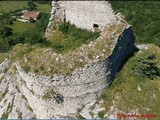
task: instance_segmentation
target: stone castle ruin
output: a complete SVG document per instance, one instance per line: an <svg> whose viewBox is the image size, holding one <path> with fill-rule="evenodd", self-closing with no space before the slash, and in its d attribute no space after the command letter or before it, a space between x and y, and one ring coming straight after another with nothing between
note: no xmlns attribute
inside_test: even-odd
<svg viewBox="0 0 160 120"><path fill-rule="evenodd" d="M112 23L116 23L116 19L117 19L116 15L114 14L110 4L107 3L109 2L103 1L57 1L59 2L53 1L52 4L53 8L52 6L51 16L50 20L54 20L53 21L57 19L61 19L63 21L69 21L73 24L74 24L78 27L87 29L92 30L96 29L97 28L101 29L105 27L108 24Z"/></svg>
<svg viewBox="0 0 160 120"><path fill-rule="evenodd" d="M51 27L54 22L59 20L64 21L69 21L74 24L78 27L85 28L89 30L100 29L101 33L100 37L88 44L83 45L74 52L73 50L73 55L77 55L77 60L80 56L86 64L83 68L75 69L71 75L63 75L44 76L29 72L30 73L25 72L17 61L13 63L8 64L10 60L5 60L0 66L4 66L0 70L0 97L3 93L3 98L0 98L0 116L8 114L8 118L18 118L19 114L23 118L67 118L77 118L80 116L86 118L98 118L98 112L105 109L99 104L105 101L97 102L97 98L107 89L109 85L112 81L115 75L121 67L123 63L134 51L134 35L132 31L131 26L126 23L120 16L114 13L109 3L105 1L53 1L50 22L48 27ZM92 60L89 61L87 55L91 54L91 51L95 55ZM44 100L42 96L50 94L52 97L48 100ZM95 106L93 109L89 109L94 105ZM44 52L43 54L49 54ZM8 69L4 69L10 66ZM55 60L53 57L53 61ZM93 113L92 115L89 113Z"/></svg>

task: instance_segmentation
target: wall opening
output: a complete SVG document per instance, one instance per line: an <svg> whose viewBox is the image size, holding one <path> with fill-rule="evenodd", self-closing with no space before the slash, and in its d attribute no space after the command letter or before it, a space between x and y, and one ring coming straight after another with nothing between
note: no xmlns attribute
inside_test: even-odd
<svg viewBox="0 0 160 120"><path fill-rule="evenodd" d="M97 24L93 24L93 28L97 29L98 27L99 29L99 25Z"/></svg>

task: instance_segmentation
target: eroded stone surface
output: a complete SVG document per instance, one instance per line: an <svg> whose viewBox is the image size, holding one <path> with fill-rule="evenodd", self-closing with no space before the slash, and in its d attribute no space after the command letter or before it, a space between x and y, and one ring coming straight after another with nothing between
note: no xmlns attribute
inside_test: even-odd
<svg viewBox="0 0 160 120"><path fill-rule="evenodd" d="M51 78L51 76L42 76L32 73L26 73L17 62L13 64L11 68L7 72L3 74L3 78L1 77L2 81L0 86L1 96L3 96L0 102L1 107L0 114L1 116L8 111L8 118L16 118L20 117L27 118L34 118L32 117L41 118L52 118L71 117L76 117L77 113L77 109L83 105L86 106L95 100L108 86L116 72L118 71L124 59L126 59L134 50L134 37L130 27L128 26L120 36L111 55L107 57L104 60L95 62L91 64L87 64L84 68L77 69L73 72L71 76L56 75ZM43 97L48 90L52 90L50 94L58 94L62 95L64 100L59 105L56 101L55 97L45 100L44 101ZM96 114L98 111L104 109L99 107L92 113ZM11 106L11 110L7 109L9 103L14 105ZM84 117L88 117L88 115L84 114L85 108L81 115L84 115ZM6 66L6 60L0 66ZM90 107L86 107L85 106L86 110ZM98 117L96 115L91 117ZM1 94L5 93L5 95Z"/></svg>
<svg viewBox="0 0 160 120"><path fill-rule="evenodd" d="M51 76L44 76L29 72L30 73L25 72L17 61L8 66L8 60L5 60L0 66L0 117L5 118L68 118L81 116L87 118L98 118L98 112L105 110L100 105L96 105L96 98L101 95L102 92L106 90L116 74L122 65L125 59L129 57L134 51L134 36L132 31L131 26L122 26L124 27L120 33L118 38L114 40L110 47L111 51L108 55L103 54L103 60L99 60L100 55L96 55L93 61L92 61L87 64L82 68L78 68L74 70L72 74L68 76L63 74ZM62 5L68 9L66 10L67 16L66 18L77 25L79 27L87 27L88 29L92 29L94 23L97 19L100 23L96 22L102 27L106 25L110 22L115 22L115 24L119 24L119 22L116 23L115 19L118 18L114 14L109 4L104 2L89 1L84 2L84 1L79 2L80 6L77 3L69 1L70 2L63 2L61 1L59 5ZM92 9L97 9L99 4L101 4L105 11L100 11L103 12L99 14L98 18L94 18L94 12L88 11L89 6L94 8ZM78 9L77 14L81 17L76 16L73 18L71 16L76 8L68 8L70 4L77 6L78 5ZM99 39L104 36L110 36L114 39L115 33L108 33L103 32ZM91 20L91 24L86 26L86 19ZM86 17L82 20L82 24L79 23L85 13L86 10ZM103 16L102 21L99 20L101 15L106 14L106 12L108 16ZM56 57L57 62L60 58L57 53L54 53ZM88 46L92 47L94 42L90 42ZM28 57L24 56L25 62L27 62L27 58ZM107 50L103 49L102 53L106 51ZM95 105L94 109L90 108ZM77 18L77 22L73 20ZM107 21L103 21L103 20L110 19ZM82 110L78 111L79 107ZM90 19L93 17L93 20ZM93 6L91 3L93 2ZM83 9L84 11L80 10ZM107 17L110 16L110 18Z"/></svg>
<svg viewBox="0 0 160 120"><path fill-rule="evenodd" d="M49 26L46 33L46 37L49 37L52 32L54 28L53 25L54 27L53 23L57 21L67 21L71 23L71 24L75 24L78 27L94 31L96 29L98 29L102 31L106 25L112 24L116 24L118 23L118 19L120 19L120 17L117 13L117 16L113 11L110 4L108 2L104 1L65 1L61 0L63 1L56 1L58 2L53 1L52 3L52 7L50 20L51 22L47 25Z"/></svg>

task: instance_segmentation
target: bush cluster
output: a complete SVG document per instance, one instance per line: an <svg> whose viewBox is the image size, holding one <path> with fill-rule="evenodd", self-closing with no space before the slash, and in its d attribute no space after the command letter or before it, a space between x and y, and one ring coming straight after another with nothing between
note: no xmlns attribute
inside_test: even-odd
<svg viewBox="0 0 160 120"><path fill-rule="evenodd" d="M138 76L145 78L148 78L152 80L157 76L160 76L160 68L158 68L156 63L156 61L157 63L156 58L154 54L145 54L145 56L141 57L137 57L135 60L135 64L132 69L133 73L133 75Z"/></svg>

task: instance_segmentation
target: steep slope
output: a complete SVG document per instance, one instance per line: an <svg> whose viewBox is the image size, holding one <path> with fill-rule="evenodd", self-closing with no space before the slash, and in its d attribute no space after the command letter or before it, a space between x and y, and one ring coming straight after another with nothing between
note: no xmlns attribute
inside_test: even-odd
<svg viewBox="0 0 160 120"><path fill-rule="evenodd" d="M159 106L160 102L160 72L160 54L159 52L160 48L152 44L148 45L140 45L140 51L135 54L132 58L130 58L122 69L116 76L116 77L111 86L97 101L98 104L93 106L93 108L98 105L103 106L104 110L103 108L99 113L100 117L104 118L105 117L124 119L150 119L159 120L160 118L159 114L160 112ZM135 66L140 66L140 63L147 61L149 62L151 59L150 63L155 64L155 67L151 67L149 68L150 74L156 66L159 70L159 74L155 74L151 74L154 75L154 79L152 79L147 75L148 76L141 74L135 74L135 69L134 71ZM132 117L130 116L129 118L129 114L134 115ZM133 117L135 114L137 116ZM153 58L150 56L154 56ZM145 72L147 71L142 71Z"/></svg>
<svg viewBox="0 0 160 120"><path fill-rule="evenodd" d="M84 112L80 114L80 109L91 106L96 103L96 99L106 90L112 81L115 75L123 65L125 60L134 52L134 35L131 26L126 23L119 15L113 15L117 18L115 22L108 23L104 26L100 36L95 41L91 41L89 44L85 44L78 48L72 51L62 54L57 53L51 49L41 47L37 45L28 47L27 45L18 45L14 46L12 53L10 53L10 57L0 64L1 68L0 73L0 97L1 95L0 104L0 114L1 118L69 118L76 117L95 118L99 117L98 112L102 107L95 109L96 112L94 116L87 116Z"/></svg>

